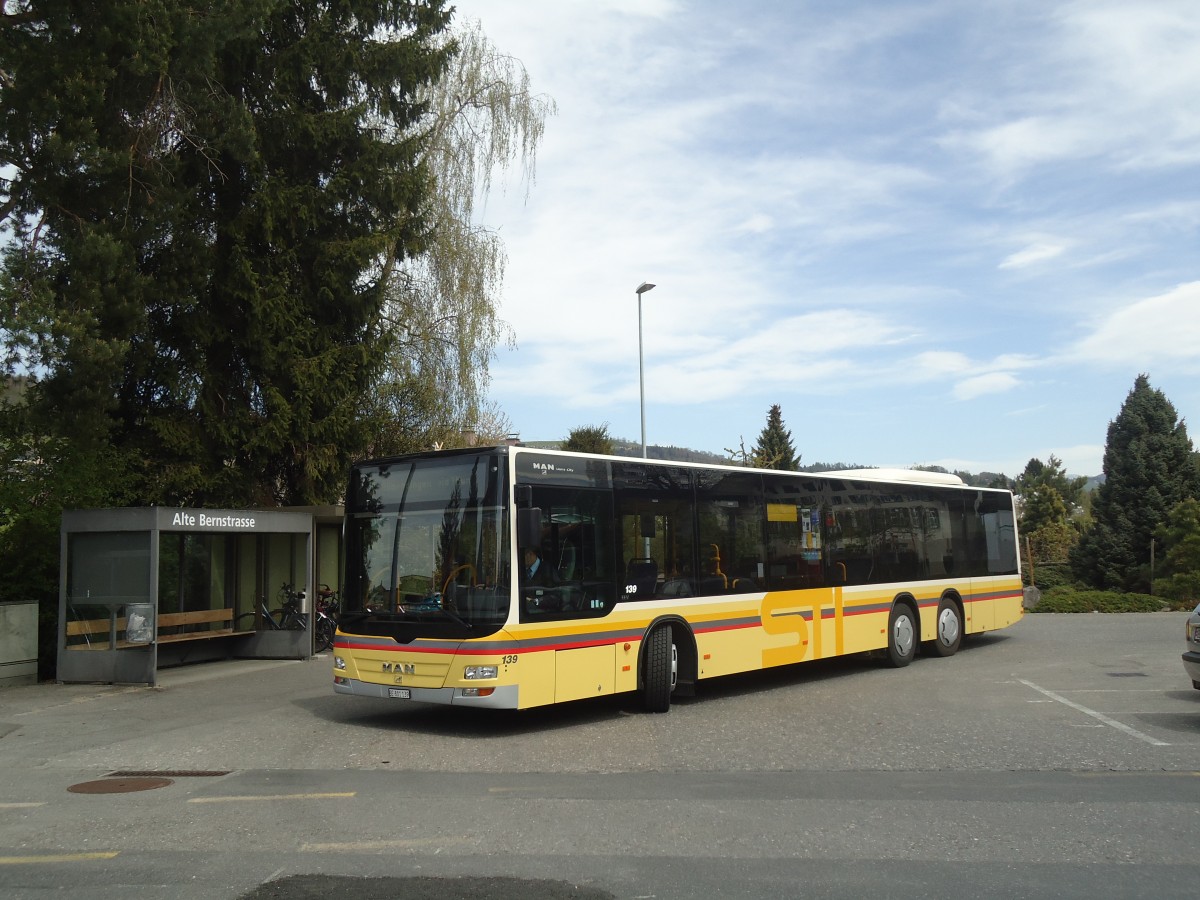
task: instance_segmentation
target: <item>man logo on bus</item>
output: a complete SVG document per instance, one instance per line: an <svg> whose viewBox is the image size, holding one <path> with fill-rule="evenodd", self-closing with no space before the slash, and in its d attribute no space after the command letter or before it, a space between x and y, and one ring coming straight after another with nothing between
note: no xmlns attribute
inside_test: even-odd
<svg viewBox="0 0 1200 900"><path fill-rule="evenodd" d="M543 473L554 473L575 474L575 468L567 465L535 461L532 464L532 468L536 471Z"/></svg>
<svg viewBox="0 0 1200 900"><path fill-rule="evenodd" d="M415 664L394 663L384 662L380 670L384 673L409 674L415 674Z"/></svg>

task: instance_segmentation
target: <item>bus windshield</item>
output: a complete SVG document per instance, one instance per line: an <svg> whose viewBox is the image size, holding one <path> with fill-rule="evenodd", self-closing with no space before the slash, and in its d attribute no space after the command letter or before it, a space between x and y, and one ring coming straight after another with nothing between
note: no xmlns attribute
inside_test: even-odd
<svg viewBox="0 0 1200 900"><path fill-rule="evenodd" d="M346 533L346 576L343 613L346 628L356 623L427 623L435 632L475 636L497 629L507 618L509 565L506 526L503 458L491 452L377 462L354 467L347 502Z"/></svg>

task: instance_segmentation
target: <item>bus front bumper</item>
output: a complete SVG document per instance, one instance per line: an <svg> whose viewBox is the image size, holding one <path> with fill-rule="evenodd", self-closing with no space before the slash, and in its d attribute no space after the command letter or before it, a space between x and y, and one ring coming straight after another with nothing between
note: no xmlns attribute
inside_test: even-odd
<svg viewBox="0 0 1200 900"><path fill-rule="evenodd" d="M514 685L494 687L491 693L485 696L466 694L464 688L439 688L397 687L366 682L338 675L335 679L334 691L341 694L382 699L390 699L408 702L466 706L497 709L518 709L518 687Z"/></svg>

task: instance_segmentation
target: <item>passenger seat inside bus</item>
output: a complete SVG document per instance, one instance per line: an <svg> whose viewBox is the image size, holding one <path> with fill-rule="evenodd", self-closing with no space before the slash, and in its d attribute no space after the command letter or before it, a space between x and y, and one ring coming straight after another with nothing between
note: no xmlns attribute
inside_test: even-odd
<svg viewBox="0 0 1200 900"><path fill-rule="evenodd" d="M658 567L656 561L651 558L636 558L628 560L626 584L636 586L636 592L639 597L653 597L656 589L658 576Z"/></svg>

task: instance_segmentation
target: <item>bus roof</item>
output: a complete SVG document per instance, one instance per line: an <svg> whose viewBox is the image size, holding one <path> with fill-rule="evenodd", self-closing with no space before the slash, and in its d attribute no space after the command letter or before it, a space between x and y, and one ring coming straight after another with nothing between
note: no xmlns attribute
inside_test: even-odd
<svg viewBox="0 0 1200 900"><path fill-rule="evenodd" d="M835 470L816 472L811 474L839 477L851 479L922 484L933 484L962 486L966 485L959 476L949 473L897 468L871 468L869 469Z"/></svg>
<svg viewBox="0 0 1200 900"><path fill-rule="evenodd" d="M580 453L518 444L457 448L450 450L431 450L392 457L359 460L359 464L373 464L407 458L465 454L491 451L503 453L544 453L567 456L584 456L619 462L643 462L653 464L713 469L767 471L750 467L743 467L732 461L723 464L704 463L689 461ZM966 487L966 483L958 476L950 473L892 467L804 472L780 472L785 474L889 483L955 486Z"/></svg>

